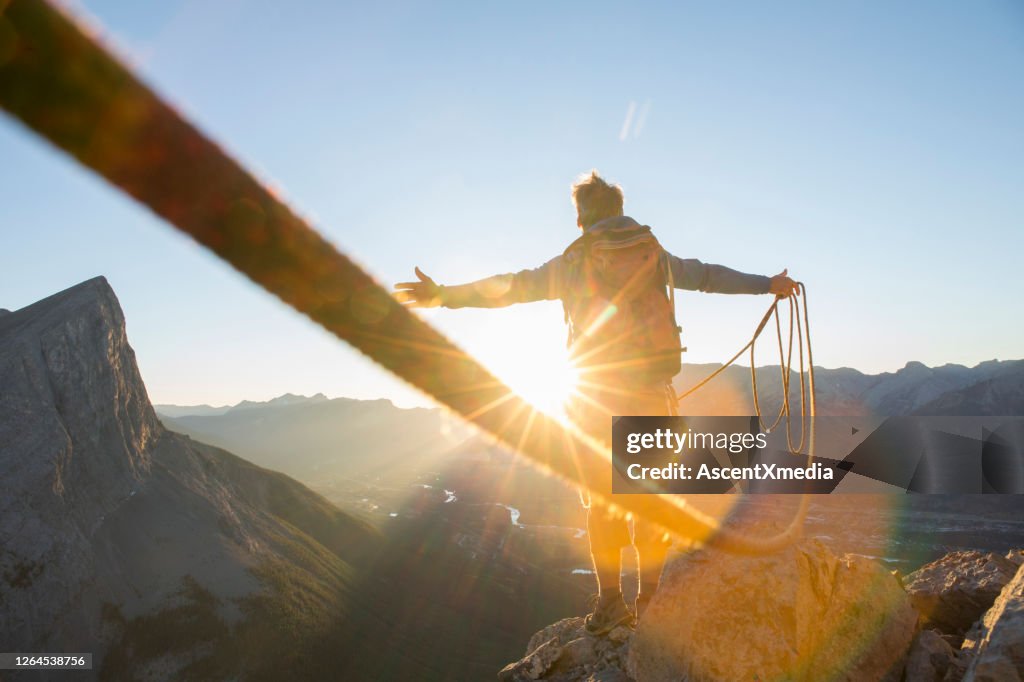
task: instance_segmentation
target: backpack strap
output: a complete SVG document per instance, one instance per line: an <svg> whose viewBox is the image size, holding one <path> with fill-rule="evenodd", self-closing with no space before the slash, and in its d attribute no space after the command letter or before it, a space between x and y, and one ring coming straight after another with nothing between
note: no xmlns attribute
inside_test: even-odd
<svg viewBox="0 0 1024 682"><path fill-rule="evenodd" d="M681 334L682 328L678 325L675 314L676 314L674 291L674 277L671 266L670 255L666 250L662 249L662 253L664 257L664 265L666 276L666 281L669 291L668 295L672 312L673 322L678 330Z"/></svg>
<svg viewBox="0 0 1024 682"><path fill-rule="evenodd" d="M674 292L674 277L671 266L670 254L666 250L662 249L664 257L664 264L666 275L666 282L669 289L669 298L673 324L675 325L677 333L682 334L682 327L678 324L678 320L676 316L676 310ZM687 348L683 345L680 352L686 352ZM671 380L668 385L671 391Z"/></svg>
<svg viewBox="0 0 1024 682"><path fill-rule="evenodd" d="M592 233L584 232L582 235L569 244L563 252L562 259L564 271L563 276L567 281L572 281L576 278L570 275L574 269L580 267L583 258L582 253L592 239ZM574 336L573 324L570 315L567 297L563 295L561 301L563 309L563 316L567 329L566 347L571 348Z"/></svg>

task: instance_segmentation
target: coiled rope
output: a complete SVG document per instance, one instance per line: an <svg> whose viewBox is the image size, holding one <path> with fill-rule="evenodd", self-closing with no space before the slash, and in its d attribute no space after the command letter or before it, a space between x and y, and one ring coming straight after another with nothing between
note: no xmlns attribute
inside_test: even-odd
<svg viewBox="0 0 1024 682"><path fill-rule="evenodd" d="M801 282L797 282L799 296L776 297L763 316L747 344L726 362L699 382L676 397L677 403L693 394L723 372L749 349L751 388L755 412L761 429L769 434L785 417L786 439L789 452L795 455L802 454L806 443L807 466L814 462L816 400L815 379L806 286ZM755 365L755 345L760 336L773 316L775 320L783 396L779 412L770 424L766 424L761 410ZM800 439L797 445L793 445L790 399L794 329L798 347L800 398ZM809 507L810 497L804 492L794 515L783 534L793 537L798 536L802 528ZM783 336L779 312L779 303L785 299L789 305L787 352L783 351ZM804 364L804 350L806 344L807 368Z"/></svg>
<svg viewBox="0 0 1024 682"><path fill-rule="evenodd" d="M807 441L808 434L812 432L816 406L814 370L806 287L802 282L797 282L799 296L776 297L758 324L750 340L731 358L695 385L675 397L678 403L697 391L718 376L749 350L751 385L754 407L761 429L770 434L785 417L788 449L793 454L802 454L805 443L812 446L813 440ZM772 317L775 321L783 395L780 410L770 425L766 424L761 411L755 364L755 344ZM799 443L794 446L792 439L790 392L794 335L797 341L799 363L800 409L801 422ZM784 354L780 317L778 307L782 299L789 303L788 349ZM807 368L804 363L804 350L806 344ZM803 314L800 306L796 298L802 300ZM812 454L812 447L808 447L808 454Z"/></svg>
<svg viewBox="0 0 1024 682"><path fill-rule="evenodd" d="M607 448L535 410L461 349L398 303L372 277L320 235L299 215L151 90L74 22L42 0L0 0L0 106L15 118L237 269L256 283L396 375L500 439L539 466L591 491L616 515L637 514L677 536L737 553L760 554L780 550L800 537L796 523L772 537L756 537L725 526L676 496L642 495L609 496L612 465Z"/></svg>

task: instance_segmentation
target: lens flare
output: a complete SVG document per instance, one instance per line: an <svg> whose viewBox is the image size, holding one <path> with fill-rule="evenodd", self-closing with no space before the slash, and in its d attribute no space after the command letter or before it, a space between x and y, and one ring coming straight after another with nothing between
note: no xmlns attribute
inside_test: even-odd
<svg viewBox="0 0 1024 682"><path fill-rule="evenodd" d="M531 356L508 357L490 367L499 378L534 407L540 411L559 419L565 419L565 402L575 392L579 379L579 372L564 356L553 355Z"/></svg>

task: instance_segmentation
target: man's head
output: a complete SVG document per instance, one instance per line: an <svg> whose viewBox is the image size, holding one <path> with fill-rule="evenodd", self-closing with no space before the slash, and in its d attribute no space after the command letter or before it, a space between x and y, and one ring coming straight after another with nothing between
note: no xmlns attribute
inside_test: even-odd
<svg viewBox="0 0 1024 682"><path fill-rule="evenodd" d="M572 186L572 199L577 211L579 228L584 229L604 219L623 215L623 193L620 186L608 183L594 170L581 176Z"/></svg>

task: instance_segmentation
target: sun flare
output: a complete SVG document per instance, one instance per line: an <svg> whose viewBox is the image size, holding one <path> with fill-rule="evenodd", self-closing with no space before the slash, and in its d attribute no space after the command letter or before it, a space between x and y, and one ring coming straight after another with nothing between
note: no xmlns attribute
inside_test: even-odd
<svg viewBox="0 0 1024 682"><path fill-rule="evenodd" d="M497 362L489 363L493 372L509 387L537 409L555 418L565 418L565 402L577 389L579 374L564 355L554 354L534 355L520 354L513 356L506 356Z"/></svg>

